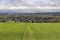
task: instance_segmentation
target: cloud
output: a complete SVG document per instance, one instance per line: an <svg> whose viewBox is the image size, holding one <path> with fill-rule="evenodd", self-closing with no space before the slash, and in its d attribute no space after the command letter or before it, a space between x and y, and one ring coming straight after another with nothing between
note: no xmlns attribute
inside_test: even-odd
<svg viewBox="0 0 60 40"><path fill-rule="evenodd" d="M6 4L7 6L7 4L11 5L15 5L19 4L20 7L20 5L27 6L60 6L60 0L0 0L0 4Z"/></svg>
<svg viewBox="0 0 60 40"><path fill-rule="evenodd" d="M45 10L50 11L54 11L52 10L56 11L54 10L59 11L60 11L60 0L0 0L0 11L1 9L6 10L4 9L11 10L33 10L31 11L36 10L40 10L47 11Z"/></svg>
<svg viewBox="0 0 60 40"><path fill-rule="evenodd" d="M5 9L16 10L23 10L21 9L25 10L25 9L29 10L36 9L34 10L39 10L44 9L45 11L45 9L47 10L50 9L48 10L52 9L50 10L55 9L60 9L60 7L48 6L40 7L42 6L36 6L30 7L26 6L28 7L24 6L18 6L6 5L0 5L0 9Z"/></svg>

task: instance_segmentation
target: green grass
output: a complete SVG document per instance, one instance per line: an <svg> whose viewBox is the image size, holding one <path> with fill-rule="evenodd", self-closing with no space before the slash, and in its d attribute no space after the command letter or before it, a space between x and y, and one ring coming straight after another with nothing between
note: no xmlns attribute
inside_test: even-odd
<svg viewBox="0 0 60 40"><path fill-rule="evenodd" d="M0 40L23 40L21 39L26 40L30 40L28 39L33 40L60 40L60 23L0 23Z"/></svg>

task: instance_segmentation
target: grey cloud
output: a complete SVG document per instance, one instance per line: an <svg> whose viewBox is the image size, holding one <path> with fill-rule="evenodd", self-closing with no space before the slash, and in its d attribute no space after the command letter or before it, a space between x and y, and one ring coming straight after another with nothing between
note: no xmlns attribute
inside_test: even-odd
<svg viewBox="0 0 60 40"><path fill-rule="evenodd" d="M0 0L0 4L3 3L3 4L14 5L19 5L17 4L24 6L60 6L60 0Z"/></svg>

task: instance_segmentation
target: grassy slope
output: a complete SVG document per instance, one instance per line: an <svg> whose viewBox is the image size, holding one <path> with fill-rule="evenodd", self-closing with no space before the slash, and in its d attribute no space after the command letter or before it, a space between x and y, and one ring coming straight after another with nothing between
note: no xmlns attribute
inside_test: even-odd
<svg viewBox="0 0 60 40"><path fill-rule="evenodd" d="M33 40L60 40L60 23L0 23L0 40L22 40L22 37L23 39L24 40L30 40L28 39ZM22 36L24 32L24 38Z"/></svg>

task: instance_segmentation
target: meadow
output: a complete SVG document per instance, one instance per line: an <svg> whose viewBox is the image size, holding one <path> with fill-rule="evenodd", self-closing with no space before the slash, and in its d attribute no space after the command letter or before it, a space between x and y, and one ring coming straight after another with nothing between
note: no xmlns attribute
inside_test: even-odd
<svg viewBox="0 0 60 40"><path fill-rule="evenodd" d="M60 40L60 23L0 23L0 40Z"/></svg>

